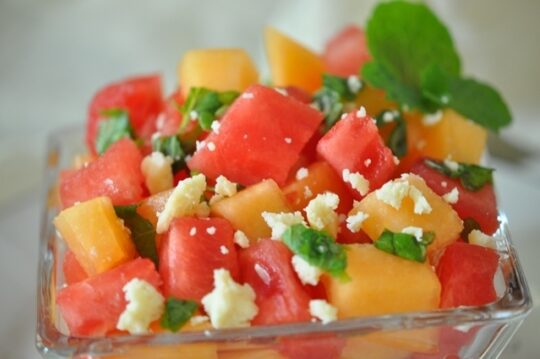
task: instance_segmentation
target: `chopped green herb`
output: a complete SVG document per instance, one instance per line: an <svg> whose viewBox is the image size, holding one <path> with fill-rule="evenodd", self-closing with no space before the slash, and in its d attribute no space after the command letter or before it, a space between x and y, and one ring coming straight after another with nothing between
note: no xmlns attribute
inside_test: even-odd
<svg viewBox="0 0 540 359"><path fill-rule="evenodd" d="M336 277L346 280L348 277L345 271L347 266L347 259L345 247L335 242L335 240L325 232L308 228L301 224L297 224L288 228L283 235L283 242L296 254L312 265L318 267Z"/></svg>
<svg viewBox="0 0 540 359"><path fill-rule="evenodd" d="M385 229L376 241L374 241L374 246L379 249L388 253L393 254L405 259L420 262L425 262L427 250L427 246L434 241L435 236L434 232L425 232L422 237L422 241L418 241L414 235L403 233L395 233Z"/></svg>
<svg viewBox="0 0 540 359"><path fill-rule="evenodd" d="M400 111L390 110L383 110L376 118L377 127L381 128L395 122L395 126L392 130L386 142L386 144L391 150L393 154L399 158L404 157L407 153L407 134L406 121L404 120ZM392 120L390 121L386 120L387 118Z"/></svg>
<svg viewBox="0 0 540 359"><path fill-rule="evenodd" d="M184 166L184 162L185 154L178 136L172 135L174 136L169 136L157 137L152 139L152 145L153 151L161 152L166 156L172 157L173 161L172 167L174 172L178 172L177 171Z"/></svg>
<svg viewBox="0 0 540 359"><path fill-rule="evenodd" d="M133 130L129 121L129 115L127 111L120 109L109 109L101 111L101 116L106 118L99 122L98 134L97 135L95 145L96 152L101 155L106 151L108 147L117 141L124 138L135 138Z"/></svg>
<svg viewBox="0 0 540 359"><path fill-rule="evenodd" d="M444 162L431 159L426 159L424 162L427 166L451 178L459 178L461 183L465 189L474 192L478 191L485 185L493 182L493 175L494 169L472 164L458 163L457 169L448 167Z"/></svg>
<svg viewBox="0 0 540 359"><path fill-rule="evenodd" d="M324 114L324 121L326 130L330 129L340 118L344 111L349 107L353 107L356 96L364 87L363 82L356 77L345 78L327 74L323 74L323 86L315 95L313 99L313 105Z"/></svg>
<svg viewBox="0 0 540 359"><path fill-rule="evenodd" d="M432 113L444 107L449 107L484 127L495 131L511 122L511 116L509 110L499 94L492 88L474 80L462 78L460 60L450 35L446 27L425 4L411 3L403 1L392 1L379 4L375 9L367 25L366 32L369 47L373 60L362 68L362 78L372 86L384 89L388 97L409 108L416 108L426 113Z"/></svg>
<svg viewBox="0 0 540 359"><path fill-rule="evenodd" d="M183 300L170 297L166 300L164 312L162 316L160 321L161 327L169 330L173 332L177 332L194 314L198 307L197 303L193 301L189 300Z"/></svg>
<svg viewBox="0 0 540 359"><path fill-rule="evenodd" d="M195 87L190 90L187 100L180 109L183 115L182 122L180 126L181 131L187 125L192 117L196 117L201 128L205 130L210 130L212 124L216 119L224 114L229 107L239 95L239 93L235 91L216 92L202 87Z"/></svg>
<svg viewBox="0 0 540 359"><path fill-rule="evenodd" d="M470 233L474 230L481 230L480 226L478 222L472 218L467 218L463 220L463 229L460 235L461 238L466 242L468 242L468 237Z"/></svg>
<svg viewBox="0 0 540 359"><path fill-rule="evenodd" d="M137 209L137 205L127 205L125 206L115 206L114 208L117 216L123 220L125 226L130 230L132 239L139 255L142 257L151 259L156 265L156 268L159 265L156 244L155 238L156 234L154 227L151 222L150 222L138 214Z"/></svg>

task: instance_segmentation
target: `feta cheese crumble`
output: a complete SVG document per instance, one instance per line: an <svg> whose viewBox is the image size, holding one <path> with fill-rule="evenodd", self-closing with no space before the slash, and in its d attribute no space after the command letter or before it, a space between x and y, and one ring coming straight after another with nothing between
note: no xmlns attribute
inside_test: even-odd
<svg viewBox="0 0 540 359"><path fill-rule="evenodd" d="M335 235L331 229L338 227L338 215L335 211L339 204L339 198L335 193L327 192L325 193L319 194L309 202L305 209L308 221L311 227L318 230L326 229L331 234Z"/></svg>
<svg viewBox="0 0 540 359"><path fill-rule="evenodd" d="M195 315L197 316L192 316L190 320L190 324L193 326L196 326L207 322L208 320L209 322L209 317L204 315Z"/></svg>
<svg viewBox="0 0 540 359"><path fill-rule="evenodd" d="M418 242L421 242L422 241L423 233L423 229L419 227L410 226L402 229L401 232L402 233L408 234L414 236Z"/></svg>
<svg viewBox="0 0 540 359"><path fill-rule="evenodd" d="M257 262L254 266L254 269L256 273L263 282L264 283L267 285L269 285L271 281L271 278L267 270L258 263Z"/></svg>
<svg viewBox="0 0 540 359"><path fill-rule="evenodd" d="M308 169L304 167L302 167L298 169L295 176L296 180L301 180L307 177L309 173Z"/></svg>
<svg viewBox="0 0 540 359"><path fill-rule="evenodd" d="M212 131L216 134L219 134L220 127L221 125L219 121L215 120L214 120L211 125L211 127Z"/></svg>
<svg viewBox="0 0 540 359"><path fill-rule="evenodd" d="M451 157L448 157L443 161L444 165L450 169L451 171L455 171L454 172L459 170L459 163L456 162L451 159Z"/></svg>
<svg viewBox="0 0 540 359"><path fill-rule="evenodd" d="M367 168L372 164L372 160L368 158L368 160L367 158L364 162L364 166Z"/></svg>
<svg viewBox="0 0 540 359"><path fill-rule="evenodd" d="M284 141L288 144L291 144L292 143L292 139L290 137L286 137L285 139L284 137Z"/></svg>
<svg viewBox="0 0 540 359"><path fill-rule="evenodd" d="M481 246L494 249L497 249L497 247L495 239L479 230L474 229L469 233L468 238L469 243L472 244Z"/></svg>
<svg viewBox="0 0 540 359"><path fill-rule="evenodd" d="M422 192L408 182L406 174L399 179L387 182L379 189L375 193L377 199L389 205L397 210L400 210L403 199L408 196L414 201L414 214L427 214L431 213L432 209L426 198L424 196Z"/></svg>
<svg viewBox="0 0 540 359"><path fill-rule="evenodd" d="M167 190L173 187L173 179L172 166L173 160L170 156L165 156L160 152L152 152L151 154L145 157L141 163L141 171L145 179L145 183L151 194L153 194Z"/></svg>
<svg viewBox="0 0 540 359"><path fill-rule="evenodd" d="M363 107L362 105L356 113L356 117L361 118L363 118L367 116L367 114L366 110L364 106Z"/></svg>
<svg viewBox="0 0 540 359"><path fill-rule="evenodd" d="M361 228L363 223L369 216L369 215L361 211L359 211L353 215L349 215L346 220L346 225L349 230L353 233L355 233L359 232Z"/></svg>
<svg viewBox="0 0 540 359"><path fill-rule="evenodd" d="M216 147L216 145L212 142L208 142L207 146L208 150L212 152L215 151Z"/></svg>
<svg viewBox="0 0 540 359"><path fill-rule="evenodd" d="M156 231L159 234L166 232L170 224L174 218L196 214L204 214L208 210L206 202L201 203L200 201L201 197L206 189L206 179L204 175L199 174L197 175L180 181L167 200L163 211L159 214L157 222ZM206 209L202 207L206 204Z"/></svg>
<svg viewBox="0 0 540 359"><path fill-rule="evenodd" d="M350 92L355 93L356 93L362 88L362 84L358 76L354 75L350 75L352 76L348 76L347 81L347 86Z"/></svg>
<svg viewBox="0 0 540 359"><path fill-rule="evenodd" d="M459 192L456 186L451 191L447 193L442 196L445 201L450 204L454 204L458 202L459 198Z"/></svg>
<svg viewBox="0 0 540 359"><path fill-rule="evenodd" d="M195 236L197 232L197 228L196 227L192 227L190 230L189 234L191 235L189 236Z"/></svg>
<svg viewBox="0 0 540 359"><path fill-rule="evenodd" d="M214 290L202 298L202 303L207 314L209 315L211 323L214 328L231 328L246 327L250 325L249 321L255 317L258 312L258 309L255 303L255 293L249 284L240 285L232 279L229 271L225 269L214 270Z"/></svg>
<svg viewBox="0 0 540 359"><path fill-rule="evenodd" d="M236 230L234 234L234 242L237 244L242 248L248 248L250 244L248 237L246 236L244 232L240 230Z"/></svg>
<svg viewBox="0 0 540 359"><path fill-rule="evenodd" d="M116 328L120 330L125 330L132 334L144 334L149 333L149 325L154 321L160 318L164 309L164 298L149 282L135 278L124 285L123 290L127 303L126 307L119 317Z"/></svg>
<svg viewBox="0 0 540 359"><path fill-rule="evenodd" d="M229 252L228 248L226 246L222 245L220 247L220 251L222 255L227 255Z"/></svg>
<svg viewBox="0 0 540 359"><path fill-rule="evenodd" d="M321 276L323 272L317 267L310 264L301 257L297 255L294 255L291 260L294 269L297 274L299 279L304 285L308 284L313 286L317 285Z"/></svg>
<svg viewBox="0 0 540 359"><path fill-rule="evenodd" d="M369 191L370 184L368 180L364 176L358 172L351 173L349 169L344 169L342 172L342 177L345 183L351 183L352 188L359 192L364 197Z"/></svg>
<svg viewBox="0 0 540 359"><path fill-rule="evenodd" d="M224 197L230 197L236 194L237 192L237 184L228 180L225 176L221 175L217 177L216 182L215 189L215 193Z"/></svg>
<svg viewBox="0 0 540 359"><path fill-rule="evenodd" d="M241 96L241 98L246 99L252 99L254 98L254 94L250 92L244 92Z"/></svg>
<svg viewBox="0 0 540 359"><path fill-rule="evenodd" d="M309 302L309 309L310 313L313 317L317 318L322 321L323 325L333 321L337 320L337 308L331 305L325 300L316 299Z"/></svg>
<svg viewBox="0 0 540 359"><path fill-rule="evenodd" d="M211 226L207 228L206 231L209 235L214 235L216 232L216 228L217 227Z"/></svg>
<svg viewBox="0 0 540 359"><path fill-rule="evenodd" d="M425 114L422 118L422 124L425 126L432 126L438 123L442 120L443 116L443 111L439 110L435 112L430 114Z"/></svg>
<svg viewBox="0 0 540 359"><path fill-rule="evenodd" d="M278 213L264 212L261 214L263 218L267 225L271 228L272 232L271 238L275 240L279 240L282 236L285 231L291 226L295 224L306 224L302 215L300 211L289 213L284 212Z"/></svg>

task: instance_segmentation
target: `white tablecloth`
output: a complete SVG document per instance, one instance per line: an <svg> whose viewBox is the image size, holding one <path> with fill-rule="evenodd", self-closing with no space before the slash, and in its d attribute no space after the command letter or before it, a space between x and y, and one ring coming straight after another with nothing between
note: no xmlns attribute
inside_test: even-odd
<svg viewBox="0 0 540 359"><path fill-rule="evenodd" d="M0 287L0 357L17 359L39 357L34 349L35 285L39 220L41 205L39 195L46 133L58 127L83 121L87 102L96 88L109 81L132 74L160 71L166 76L167 89L172 89L175 82L175 63L186 49L197 47L236 46L245 48L262 64L261 31L265 24L271 23L319 50L326 37L346 22L363 22L373 1L251 1L165 1L147 2L131 0L110 1L58 0L1 0L0 8ZM538 208L540 201L540 136L539 105L540 61L539 32L536 22L540 9L539 1L441 1L432 1L434 7L452 30L465 64L466 71L495 84L505 96L513 109L515 124L502 136L531 152L533 156L520 165L498 162L497 184L502 207L508 214L512 230L536 303L540 303L540 267L537 260L540 250ZM540 327L540 309L536 308L504 352L504 358L535 358L540 352L540 342L537 334Z"/></svg>

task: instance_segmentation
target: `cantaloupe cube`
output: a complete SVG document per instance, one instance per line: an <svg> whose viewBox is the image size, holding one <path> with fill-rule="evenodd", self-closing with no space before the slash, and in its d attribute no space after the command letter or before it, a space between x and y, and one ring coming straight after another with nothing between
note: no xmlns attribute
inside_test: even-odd
<svg viewBox="0 0 540 359"><path fill-rule="evenodd" d="M404 359L409 358L411 352L399 349L386 345L377 343L370 340L365 336L348 337L345 347L344 347L341 355L341 359L357 359L360 355L363 357L373 359Z"/></svg>
<svg viewBox="0 0 540 359"><path fill-rule="evenodd" d="M242 49L201 49L188 51L179 63L177 72L182 93L185 98L192 87L204 87L212 90L221 91L235 90L241 92L249 86L258 82L258 74L256 68L248 54Z"/></svg>
<svg viewBox="0 0 540 359"><path fill-rule="evenodd" d="M438 308L441 288L440 283L435 273L429 264L410 261L385 252L376 248L371 244L355 244L347 246L347 258L348 262L346 272L352 280L346 282L327 275L322 279L328 295L328 301L338 309L338 317L342 318L399 313L415 311L433 310Z"/></svg>
<svg viewBox="0 0 540 359"><path fill-rule="evenodd" d="M290 212L285 197L276 183L272 180L264 180L241 191L233 196L214 203L211 207L211 214L227 219L232 224L234 228L243 231L248 237L252 241L262 238L267 238L271 236L271 230L262 217L262 212Z"/></svg>
<svg viewBox="0 0 540 359"><path fill-rule="evenodd" d="M387 110L391 110L398 109L398 105L394 102L387 99L384 91L370 86L365 84L365 87L359 92L355 100L356 106L363 106L366 110L367 114L372 117L378 116L382 111Z"/></svg>
<svg viewBox="0 0 540 359"><path fill-rule="evenodd" d="M322 85L322 75L324 71L324 65L320 56L274 28L268 27L265 31L265 43L266 51L272 78L272 84L279 87L292 86L296 86L308 92L312 93L319 89Z"/></svg>
<svg viewBox="0 0 540 359"><path fill-rule="evenodd" d="M157 221L157 213L162 212L169 197L173 190L172 189L157 193L144 199L140 204L137 209L137 213L149 221L156 227Z"/></svg>
<svg viewBox="0 0 540 359"><path fill-rule="evenodd" d="M389 331L382 331L369 334L365 337L366 340L374 344L407 352L428 353L433 354L437 353L439 342L439 330L435 327L427 327L429 328L412 329Z"/></svg>
<svg viewBox="0 0 540 359"><path fill-rule="evenodd" d="M285 187L283 191L291 209L295 211L301 211L307 206L309 202L319 194L326 192L331 192L336 194L340 197L340 201L337 212L346 214L352 207L352 197L349 190L331 166L326 162L323 161L314 163L307 168L307 173L306 177L294 180Z"/></svg>
<svg viewBox="0 0 540 359"><path fill-rule="evenodd" d="M471 121L466 119L456 112L450 109L445 109L443 113L441 120L433 125L426 125L422 123L422 116L417 115L408 117L408 123L410 127L417 127L410 130L414 133L414 139L410 143L411 146L415 146L421 155L443 160L450 156L454 161L478 164L485 149L487 140L487 133L485 129Z"/></svg>
<svg viewBox="0 0 540 359"><path fill-rule="evenodd" d="M136 251L130 236L120 220L116 215L111 200L107 197L98 197L91 200L77 204L62 211L54 220L54 225L71 250L75 255L76 259L90 276L104 272L135 257Z"/></svg>
<svg viewBox="0 0 540 359"><path fill-rule="evenodd" d="M429 245L427 252L431 262L433 260L438 251L457 240L463 228L462 221L450 205L428 187L422 178L412 174L393 181L401 182L405 181L419 190L431 208L431 212L419 214L415 213L413 200L408 196L404 198L399 209L395 208L379 199L377 196L377 191L372 192L362 200L353 212L360 211L370 215L362 224L363 231L374 241L378 239L382 232L386 229L395 232L400 232L407 227L417 227L422 228L424 232L431 231L435 233L435 237L434 242Z"/></svg>

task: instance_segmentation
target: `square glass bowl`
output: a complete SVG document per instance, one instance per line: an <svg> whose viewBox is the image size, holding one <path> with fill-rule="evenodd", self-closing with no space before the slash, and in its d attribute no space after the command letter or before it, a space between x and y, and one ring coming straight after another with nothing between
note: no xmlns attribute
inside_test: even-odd
<svg viewBox="0 0 540 359"><path fill-rule="evenodd" d="M60 171L71 166L74 156L84 152L84 132L81 127L64 129L56 132L49 139L46 158L44 205L39 246L36 343L37 348L43 357L54 358L277 358L430 358L460 357L465 358L497 358L531 309L532 301L517 254L510 238L506 217L500 214L501 226L495 235L500 256L500 268L503 275L499 277L502 290L496 302L481 306L377 316L340 320L324 325L320 323L302 323L223 330L210 330L193 332L167 333L140 336L120 335L102 338L85 338L70 336L56 307L55 300L56 292L64 286L62 263L65 247L63 242L56 234L52 221L58 212L58 180Z"/></svg>

